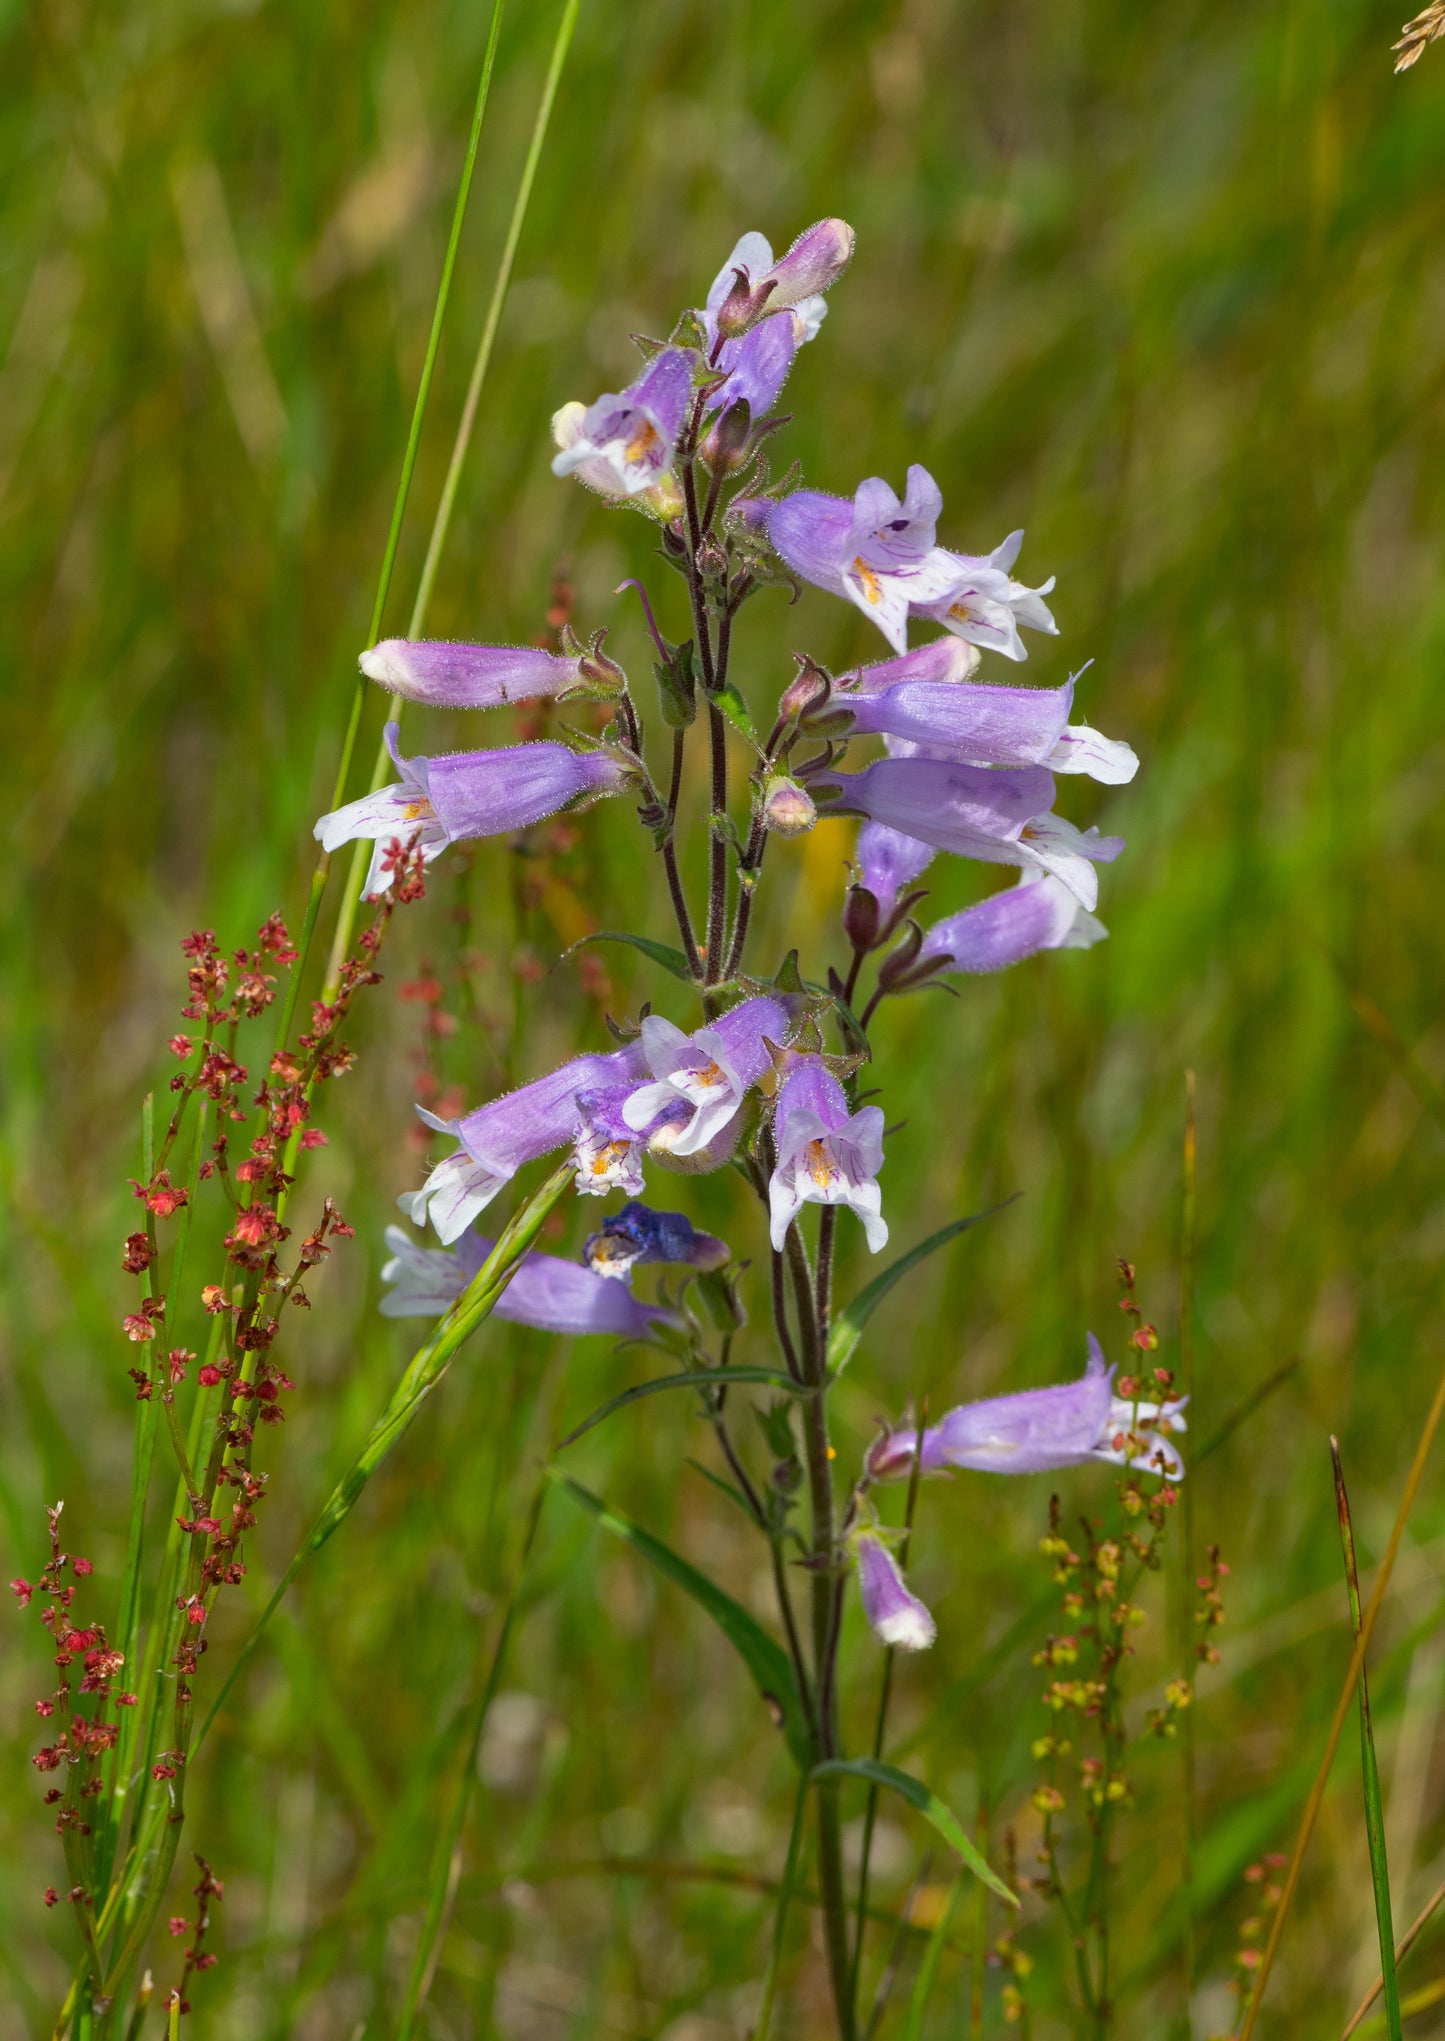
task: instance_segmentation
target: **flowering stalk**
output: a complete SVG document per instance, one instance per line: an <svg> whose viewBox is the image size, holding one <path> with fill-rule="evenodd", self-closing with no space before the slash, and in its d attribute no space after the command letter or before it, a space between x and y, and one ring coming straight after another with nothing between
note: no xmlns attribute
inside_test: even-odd
<svg viewBox="0 0 1445 2041"><path fill-rule="evenodd" d="M81 1982L108 2005L142 1955L179 1845L189 1765L210 1721L298 1569L343 1523L363 1486L442 1380L463 1338L493 1312L565 1337L606 1334L680 1356L682 1370L622 1392L569 1438L654 1390L694 1392L737 1498L768 1546L781 1635L752 1649L800 1766L799 1819L814 1794L824 1934L839 2041L854 2041L868 1870L851 1893L842 1842L842 1648L852 1584L889 1666L875 1734L865 1835L872 1836L894 1652L930 1646L935 1620L902 1571L923 1476L1026 1474L1103 1460L1164 1484L1145 1506L1161 1518L1181 1472L1182 1401L1158 1370L1148 1403L1092 1349L1082 1378L901 1421L840 1469L829 1404L840 1226L878 1254L886 1244L885 1106L859 1091L880 1007L944 973L975 974L1099 940L1097 870L1124 847L1055 813L1056 775L1122 786L1138 764L1128 747L1070 720L1075 686L994 688L973 679L986 651L1022 661L1021 627L1053 634L1047 592L1012 578L1021 535L982 555L942 544L943 492L916 463L901 498L877 476L842 497L770 482L766 457L780 393L852 254L852 230L832 219L808 228L779 261L759 234L743 235L700 306L684 313L625 388L557 412L554 471L650 521L684 587L688 637L670 642L645 591L666 765L649 764L648 714L597 630L580 639L564 604L555 649L420 639L432 553L409 635L365 650L362 676L396 694L471 716L523 699L596 706L602 727L408 757L388 725L392 777L317 821L323 856L352 839L376 917L348 957L354 901L341 904L332 973L299 1041L289 1027L302 962L278 919L231 965L208 932L188 943L191 979L176 1109L136 1188L146 1220L128 1240L123 1265L146 1284L124 1327L150 1363L135 1373L143 1470L164 1422L181 1487L134 1730L67 1724L64 1839L88 1934ZM505 1094L421 1111L448 1148L398 1202L438 1243L388 1228L384 1313L438 1321L291 1564L198 1731L193 1713L206 1632L220 1594L242 1578L244 1542L267 1492L256 1444L293 1386L278 1363L284 1306L306 1307L306 1277L350 1230L328 1201L299 1250L288 1249L290 1200L320 1088L352 1062L339 1034L398 903L420 898L423 866L452 842L517 834L623 794L660 855L682 955L635 936L696 998L684 1025L648 1007ZM752 595L802 578L833 592L882 629L894 657L835 677L804 654L773 715L756 718L731 676L733 629ZM773 836L781 856L829 810L865 818L841 916L845 972L790 955L768 975L750 952L752 913ZM690 1176L735 1165L756 1193L779 1369L744 1360L746 1253L644 1200L655 1171ZM207 1180L228 1203L224 1258L202 1295L212 1328L187 1433L173 1404L198 1355L167 1342L192 1210ZM924 930L917 882L940 852L1018 868L1018 882ZM247 1151L232 1154L247 1078L241 1032L273 1003L272 960L295 967ZM706 721L710 794L704 871L685 872L676 834L690 730ZM572 1192L629 1201L597 1216L577 1260L534 1251L542 1220ZM546 1157L553 1169L495 1241L475 1224L506 1187ZM749 1385L776 1393L757 1415L771 1465L759 1472L733 1411ZM203 1863L200 1907L174 2004L211 1955L202 1942L216 1885ZM114 1749L105 1818L93 1840L82 1816L92 1766ZM751 747L745 814L728 779L728 726ZM908 1481L903 1543L879 1513L873 1490ZM950 1815L942 1832L1005 1902L1010 1896ZM176 1185L178 1142L193 1097L198 1127L190 1182ZM122 1603L126 1637L137 1634L138 1542ZM1091 2006L1107 1999L1107 1950L1091 1973ZM162 1285L164 1227L178 1214L177 1244ZM794 1613L794 1573L807 1574L808 1620ZM120 1669L97 1632L101 1686ZM746 1639L752 1615L733 1604L728 1634ZM68 1592L56 1544L46 1593ZM910 651L910 627L942 632ZM1098 1941L1092 1899L1079 1916Z"/></svg>

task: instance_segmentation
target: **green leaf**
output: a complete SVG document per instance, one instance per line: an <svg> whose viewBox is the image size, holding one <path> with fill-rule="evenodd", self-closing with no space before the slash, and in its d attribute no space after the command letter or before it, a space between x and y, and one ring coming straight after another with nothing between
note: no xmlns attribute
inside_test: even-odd
<svg viewBox="0 0 1445 2041"><path fill-rule="evenodd" d="M814 1781L831 1777L856 1777L893 1790L923 1815L960 1857L968 1870L1008 1905L1017 1908L1020 1900L989 1866L952 1811L919 1780L889 1764L873 1759L829 1760L815 1766L811 1775Z"/></svg>
<svg viewBox="0 0 1445 2041"><path fill-rule="evenodd" d="M912 1268L949 1241L1011 1205L1022 1193L1017 1193L984 1211L952 1222L924 1240L892 1264L864 1288L835 1319L830 1336L827 1359L833 1373L840 1373L858 1346L866 1322L894 1285Z"/></svg>
<svg viewBox="0 0 1445 2041"><path fill-rule="evenodd" d="M561 1451L620 1409L652 1394L675 1388L721 1388L731 1383L769 1383L785 1390L793 1387L790 1378L777 1370L754 1363L721 1369L716 1367L677 1373L638 1384L618 1394L596 1410L560 1442L556 1450Z"/></svg>
<svg viewBox="0 0 1445 2041"><path fill-rule="evenodd" d="M709 698L752 748L761 755L761 746L745 700L735 685L729 682Z"/></svg>
<svg viewBox="0 0 1445 2041"><path fill-rule="evenodd" d="M627 932L604 930L587 935L568 947L558 959L556 968L587 944L605 942L625 944L638 950L677 978L690 983L695 982L695 976L684 953L652 939Z"/></svg>
<svg viewBox="0 0 1445 2041"><path fill-rule="evenodd" d="M784 1733L790 1752L800 1766L806 1766L810 1756L809 1740L791 1663L783 1647L770 1636L750 1613L673 1550L552 1465L548 1472L574 1501L595 1516L604 1527L630 1545L695 1600L713 1620L745 1661L767 1706Z"/></svg>

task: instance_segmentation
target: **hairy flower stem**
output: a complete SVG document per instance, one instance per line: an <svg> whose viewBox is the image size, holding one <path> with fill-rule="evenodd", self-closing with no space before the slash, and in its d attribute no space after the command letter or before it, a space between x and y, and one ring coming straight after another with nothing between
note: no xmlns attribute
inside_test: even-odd
<svg viewBox="0 0 1445 2041"><path fill-rule="evenodd" d="M799 1326L802 1379L811 1392L802 1399L804 1446L811 1510L811 1594L816 1703L816 1744L822 1760L839 1756L834 1668L838 1639L832 1454L826 1412L826 1359L814 1280L797 1226L789 1229L785 1245ZM855 2026L850 1986L848 1908L843 1869L837 1784L830 1780L818 1786L819 1879L830 1973L841 2041L853 2041Z"/></svg>
<svg viewBox="0 0 1445 2041"><path fill-rule="evenodd" d="M669 892L683 950L694 977L699 971L699 953L678 862L674 829L680 794L685 752L685 730L676 728L673 733L671 773L667 802L667 833L662 846L662 854Z"/></svg>
<svg viewBox="0 0 1445 2041"><path fill-rule="evenodd" d="M873 1840L878 1808L878 1788L871 1783L866 1801L858 1883L851 1980L851 1995L856 2015L868 1911L868 1894ZM898 1544L899 1567L906 1566L922 1471L923 1437L927 1422L928 1400L924 1395L919 1400L916 1443L909 1480L902 1536ZM896 1651L889 1647L885 1652L871 1754L875 1762L882 1759L892 1687Z"/></svg>

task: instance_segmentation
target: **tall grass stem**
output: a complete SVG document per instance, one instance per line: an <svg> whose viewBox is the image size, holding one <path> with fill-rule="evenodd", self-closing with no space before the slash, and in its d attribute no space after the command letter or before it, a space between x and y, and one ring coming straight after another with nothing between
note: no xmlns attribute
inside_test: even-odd
<svg viewBox="0 0 1445 2041"><path fill-rule="evenodd" d="M1381 1787L1373 1734L1366 1665L1362 1659L1359 1673L1358 1692L1362 1775L1368 1844L1381 1959L1381 1972L1387 2030L1391 2041L1402 2041L1400 2004L1394 1957L1394 1936ZM1357 1639L1360 1628L1360 1600L1353 1528L1337 1439L1331 1436L1330 1445L1342 1549L1352 1628Z"/></svg>
<svg viewBox="0 0 1445 2041"><path fill-rule="evenodd" d="M1432 1443L1445 1410L1445 1375L1442 1371L1409 1471L1389 1541L1364 1615L1321 1760L1305 1808L1279 1905L1275 1912L1238 2041L1251 2041L1268 1980L1298 1884L1303 1860L1314 1829L1350 1701L1389 1582Z"/></svg>
<svg viewBox="0 0 1445 2041"><path fill-rule="evenodd" d="M490 299L429 540L416 596L407 626L407 637L417 638L423 630L439 564L449 531L462 470L467 456L539 164L561 78L573 37L581 0L567 0L559 24ZM326 973L326 994L338 982L342 962L348 952L354 917L372 847L359 839L353 849L345 897L341 906ZM379 743L370 783L371 791L384 784L391 762L384 742ZM395 720L400 720L404 704L396 702Z"/></svg>

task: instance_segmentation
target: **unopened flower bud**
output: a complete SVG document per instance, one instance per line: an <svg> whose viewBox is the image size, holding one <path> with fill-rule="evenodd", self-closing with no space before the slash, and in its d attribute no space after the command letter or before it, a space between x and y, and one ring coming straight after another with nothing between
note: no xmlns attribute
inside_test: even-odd
<svg viewBox="0 0 1445 2041"><path fill-rule="evenodd" d="M809 660L801 660L798 674L785 690L779 701L779 716L784 719L793 720L800 718L804 713L825 703L831 695L831 681L828 674Z"/></svg>
<svg viewBox="0 0 1445 2041"><path fill-rule="evenodd" d="M854 251L855 233L845 220L828 217L805 230L756 287L760 291L772 285L770 308L775 310L827 290L848 266Z"/></svg>
<svg viewBox="0 0 1445 2041"><path fill-rule="evenodd" d="M876 897L867 887L855 885L848 888L843 909L843 928L851 947L856 951L869 952L877 945L880 927L880 908Z"/></svg>
<svg viewBox="0 0 1445 2041"><path fill-rule="evenodd" d="M765 827L773 833L789 838L805 834L813 828L817 818L817 810L811 797L805 789L795 781L783 775L774 775L765 785L761 818Z"/></svg>
<svg viewBox="0 0 1445 2041"><path fill-rule="evenodd" d="M701 450L703 459L711 473L725 475L734 473L745 464L748 454L748 444L752 427L752 412L748 401L744 396L728 405L703 442Z"/></svg>

